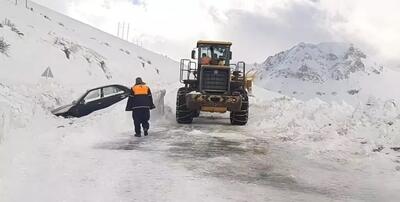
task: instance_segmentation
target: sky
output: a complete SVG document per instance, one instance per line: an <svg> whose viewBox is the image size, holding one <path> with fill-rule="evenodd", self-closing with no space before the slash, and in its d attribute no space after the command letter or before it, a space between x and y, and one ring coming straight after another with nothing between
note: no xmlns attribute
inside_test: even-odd
<svg viewBox="0 0 400 202"><path fill-rule="evenodd" d="M288 49L301 42L311 43L330 42L340 42L351 43L358 47L371 56L378 59L382 64L400 68L400 60L397 55L400 51L400 11L400 1L396 0L245 0L56 0L33 0L36 2L91 25L111 34L117 35L118 23L125 23L125 38L150 50L166 55L177 60L190 57L190 53L199 39L231 41L233 45L232 49L234 60L243 60L249 63L262 62L269 56ZM126 36L127 24L130 24L130 33L128 39Z"/></svg>

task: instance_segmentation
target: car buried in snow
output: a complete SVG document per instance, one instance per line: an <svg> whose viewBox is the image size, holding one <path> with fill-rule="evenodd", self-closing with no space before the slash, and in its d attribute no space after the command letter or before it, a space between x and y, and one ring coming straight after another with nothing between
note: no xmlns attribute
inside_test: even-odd
<svg viewBox="0 0 400 202"><path fill-rule="evenodd" d="M88 90L78 99L74 101L70 104L57 108L51 111L55 116L61 116L66 118L75 117L80 117L85 116L95 111L103 109L108 107L126 98L131 94L130 89L124 86L120 85L109 85L95 88Z"/></svg>

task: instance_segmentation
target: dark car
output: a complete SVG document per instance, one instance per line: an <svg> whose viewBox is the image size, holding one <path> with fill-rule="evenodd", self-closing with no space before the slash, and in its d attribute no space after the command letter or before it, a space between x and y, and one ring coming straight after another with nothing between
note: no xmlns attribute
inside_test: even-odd
<svg viewBox="0 0 400 202"><path fill-rule="evenodd" d="M120 85L109 85L105 86L96 88L89 90L85 93L77 100L73 101L72 104L66 105L53 110L51 111L54 115L66 117L80 117L85 116L95 111L106 108L128 97L131 93L130 89L124 86Z"/></svg>

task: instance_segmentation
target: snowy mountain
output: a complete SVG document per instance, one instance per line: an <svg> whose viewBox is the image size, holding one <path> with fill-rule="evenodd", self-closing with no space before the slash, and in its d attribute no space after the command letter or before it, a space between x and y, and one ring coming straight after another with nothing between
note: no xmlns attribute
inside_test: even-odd
<svg viewBox="0 0 400 202"><path fill-rule="evenodd" d="M400 73L389 68L385 68L372 60L362 51L350 44L338 43L323 43L315 45L313 44L300 43L292 48L269 57L261 64L257 65L256 69L260 72L257 83L267 89L275 91L290 96L305 100L311 99L317 97L323 100L330 101L345 101L349 103L357 103L360 101L365 101L371 96L384 99L400 99L400 92L392 89L399 84L397 77Z"/></svg>
<svg viewBox="0 0 400 202"><path fill-rule="evenodd" d="M288 50L269 57L267 59L262 65L262 66L270 76L275 77L295 78L305 81L309 81L322 83L330 79L339 80L348 79L352 73L360 72L368 75L372 73L379 74L383 71L383 67L371 62L363 52L352 45L336 43L322 43L317 45L311 44L301 43Z"/></svg>

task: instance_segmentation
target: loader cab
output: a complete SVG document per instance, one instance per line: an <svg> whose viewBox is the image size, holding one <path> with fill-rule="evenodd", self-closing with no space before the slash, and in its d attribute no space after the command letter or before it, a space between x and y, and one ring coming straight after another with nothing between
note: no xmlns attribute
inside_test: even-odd
<svg viewBox="0 0 400 202"><path fill-rule="evenodd" d="M232 43L228 42L208 41L199 41L197 42L197 46L192 52L192 59L197 59L198 68L199 70L202 65L211 65L226 66L230 66L230 61L232 58L232 53L230 49ZM208 64L203 63L204 57L206 57L210 60ZM204 61L208 61L208 59L207 59Z"/></svg>

